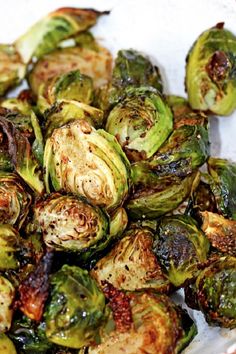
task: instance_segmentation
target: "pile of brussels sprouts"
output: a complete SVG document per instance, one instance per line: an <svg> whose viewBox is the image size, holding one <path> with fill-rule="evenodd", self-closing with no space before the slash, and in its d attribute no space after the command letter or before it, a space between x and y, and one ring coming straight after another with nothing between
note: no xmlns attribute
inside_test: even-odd
<svg viewBox="0 0 236 354"><path fill-rule="evenodd" d="M192 47L187 57L185 82L188 99L165 94L159 69L143 54L133 49L119 51L113 64L109 51L98 44L88 30L102 13L89 9L63 8L48 15L12 44L0 45L0 224L0 353L53 354L86 353L93 354L128 353L172 354L181 352L197 334L196 325L185 310L175 304L168 295L183 287L185 294L185 301L191 308L202 311L208 324L230 328L236 327L236 163L209 156L209 122L211 114L230 115L236 107L236 37L219 24L201 34ZM5 98L8 91L21 83L23 79L27 80L29 88L21 92L17 98Z"/></svg>

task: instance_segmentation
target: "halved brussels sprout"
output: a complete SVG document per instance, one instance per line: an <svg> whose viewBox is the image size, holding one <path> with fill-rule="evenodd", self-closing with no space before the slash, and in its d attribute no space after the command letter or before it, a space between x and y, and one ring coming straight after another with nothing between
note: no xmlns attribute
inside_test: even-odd
<svg viewBox="0 0 236 354"><path fill-rule="evenodd" d="M16 50L13 45L4 44L0 44L0 96L2 96L10 89L18 85L23 79L25 75L26 71L26 66L22 62L22 60L19 54Z"/></svg>
<svg viewBox="0 0 236 354"><path fill-rule="evenodd" d="M190 279L196 276L198 272L198 265L206 262L209 250L209 242L203 232L197 228L197 224L194 219L189 216L179 215L174 215L176 216L163 217L160 222L157 230L156 239L153 246L153 250L161 264L166 275L173 285L179 287L183 285L187 279Z"/></svg>
<svg viewBox="0 0 236 354"><path fill-rule="evenodd" d="M71 47L59 49L43 57L34 65L32 70L29 75L29 84L35 95L37 95L41 84L46 82L51 79L70 72L73 70L80 70L81 74L86 75L92 78L95 88L107 83L110 80L112 67L112 57L108 50L100 46L99 45L99 50L95 51L89 48L77 47Z"/></svg>
<svg viewBox="0 0 236 354"><path fill-rule="evenodd" d="M51 294L51 298L47 306L45 315L46 319L46 334L49 340L54 343L72 348L79 348L90 345L95 342L98 335L99 328L105 319L105 298L101 290L99 290L94 280L89 276L87 271L77 267L64 265L61 270L54 274L51 279L52 289Z"/></svg>
<svg viewBox="0 0 236 354"><path fill-rule="evenodd" d="M64 8L60 8L50 13L36 23L24 34L16 40L14 44L21 56L24 62L29 63L33 56L39 58L56 48L59 42L67 38L87 29L96 23L97 17L103 14L107 14L107 12L101 12L91 9L83 9L66 7Z"/></svg>
<svg viewBox="0 0 236 354"><path fill-rule="evenodd" d="M184 125L199 125L204 126L206 127L208 122L208 118L206 114L204 112L197 110L193 110L190 106L188 102L185 98L179 96L169 95L170 96L166 96L166 100L171 109L173 113L174 123L174 129L177 129Z"/></svg>
<svg viewBox="0 0 236 354"><path fill-rule="evenodd" d="M48 296L49 290L49 276L51 272L52 262L53 258L53 254L51 251L47 251L42 257L32 271L27 274L21 282L18 289L19 297L17 304L20 310L28 317L33 320L38 321L42 319L44 307L46 301Z"/></svg>
<svg viewBox="0 0 236 354"><path fill-rule="evenodd" d="M135 170L140 168L139 165L144 165L157 175L162 176L166 175L184 177L192 172L197 168L204 164L209 155L209 141L207 129L199 125L192 126L188 125L184 125L173 131L169 138L165 142L162 146L151 158L146 161L137 162L132 166L133 174Z"/></svg>
<svg viewBox="0 0 236 354"><path fill-rule="evenodd" d="M47 338L45 332L45 326L46 328L45 322L36 323L36 322L31 320L25 316L14 318L11 329L9 333L9 336L12 340L20 353L33 354L45 354L51 352L48 350L52 349L53 345Z"/></svg>
<svg viewBox="0 0 236 354"><path fill-rule="evenodd" d="M2 333L0 333L0 354L17 354L16 350L13 343L12 342L8 337L8 336Z"/></svg>
<svg viewBox="0 0 236 354"><path fill-rule="evenodd" d="M236 103L235 99L236 93L236 78L235 74L236 58L236 37L229 31L223 28L224 23L219 23L214 27L202 33L189 51L186 61L186 86L189 102L193 109L208 110L219 115L230 115L236 107Z"/></svg>
<svg viewBox="0 0 236 354"><path fill-rule="evenodd" d="M131 194L126 207L129 215L134 219L145 218L153 219L161 216L177 208L190 194L198 184L199 180L199 173L197 172L182 178L171 176L158 177L157 175L148 169L138 165L138 169L133 170L132 178L135 186L133 194Z"/></svg>
<svg viewBox="0 0 236 354"><path fill-rule="evenodd" d="M41 179L41 175L40 166L37 160L33 154L31 146L28 139L16 128L12 122L4 117L0 116L0 129L6 140L6 144L8 147L8 151L15 169L16 171L29 186L38 194L42 194L44 190L44 185Z"/></svg>
<svg viewBox="0 0 236 354"><path fill-rule="evenodd" d="M236 257L222 257L201 272L196 280L197 298L201 310L204 314L207 322L211 325L215 325L230 328L235 328L236 326L236 275Z"/></svg>
<svg viewBox="0 0 236 354"><path fill-rule="evenodd" d="M45 83L41 84L39 91L37 104L40 111L43 112L56 102L62 99L80 101L86 104L91 104L93 99L93 83L91 78L85 75L81 74L79 70L75 70L59 76L54 78L50 80Z"/></svg>
<svg viewBox="0 0 236 354"><path fill-rule="evenodd" d="M92 277L100 284L105 280L112 284L115 288L133 291L147 288L154 289L160 292L168 292L170 286L169 282L162 272L155 255L152 250L154 236L150 229L144 228L135 228L128 231L126 231L123 237L115 247L104 257L97 263L91 272Z"/></svg>
<svg viewBox="0 0 236 354"><path fill-rule="evenodd" d="M208 170L212 178L212 181L210 181L210 187L214 195L216 202L218 211L226 217L236 220L236 183L234 183L236 176L236 163L231 162L225 159L210 157L208 160Z"/></svg>
<svg viewBox="0 0 236 354"><path fill-rule="evenodd" d="M171 111L157 91L147 87L143 87L136 89L127 97L115 106L108 116L106 126L106 130L111 134L115 136L130 160L134 161L146 159L152 156L163 143L166 139L172 130L173 122Z"/></svg>
<svg viewBox="0 0 236 354"><path fill-rule="evenodd" d="M48 192L49 190L49 176L53 186L56 191L63 190L78 195L83 195L94 205L104 207L110 211L121 205L127 197L129 186L130 165L124 153L114 137L102 130L96 130L83 120L78 120L60 128L55 129L51 137L47 140L45 148L44 162L46 171L45 180Z"/></svg>
<svg viewBox="0 0 236 354"><path fill-rule="evenodd" d="M200 213L202 218L203 223L201 227L211 244L212 246L220 251L236 257L236 221L226 219L222 216L218 214L206 211Z"/></svg>
<svg viewBox="0 0 236 354"><path fill-rule="evenodd" d="M18 98L9 98L4 100L0 103L1 107L5 108L9 111L5 115L6 118L12 122L17 129L28 139L32 146L32 151L34 155L38 161L42 166L43 162L43 155L44 147L43 138L41 130L37 117L34 112L32 107L27 100L23 100Z"/></svg>
<svg viewBox="0 0 236 354"><path fill-rule="evenodd" d="M50 109L46 111L44 115L46 120L45 125L45 137L46 139L52 135L53 130L62 126L70 122L80 119L86 120L88 123L96 128L101 128L104 118L103 111L94 107L88 105L84 103L72 100L60 100L60 102L56 102Z"/></svg>
<svg viewBox="0 0 236 354"><path fill-rule="evenodd" d="M9 173L0 171L0 223L3 224L9 224L14 226L18 229L20 229L26 218L28 214L32 199L30 194L27 191L24 185L21 180L17 175L13 173Z"/></svg>
<svg viewBox="0 0 236 354"><path fill-rule="evenodd" d="M131 308L132 321L129 328L121 330L117 329L117 326L114 330L111 325L105 329L101 339L101 344L91 347L87 350L89 354L107 354L114 353L119 354L123 353L130 354L138 354L145 353L156 354L177 353L185 347L190 342L197 332L196 326L186 312L178 307L166 296L149 291L145 292L129 293L128 295L130 310ZM109 290L105 289L106 293L111 296L110 305L113 309L113 318L119 309L118 301L122 300L114 287Z"/></svg>
<svg viewBox="0 0 236 354"><path fill-rule="evenodd" d="M14 298L15 294L15 290L11 282L4 277L0 275L0 327L0 333L3 333L9 330L11 326L11 324L13 313L12 305Z"/></svg>
<svg viewBox="0 0 236 354"><path fill-rule="evenodd" d="M19 249L19 238L20 238L19 234L14 228L9 225L5 224L6 225L0 224L0 271L4 271L10 269L16 269L19 267L19 263L16 254Z"/></svg>
<svg viewBox="0 0 236 354"><path fill-rule="evenodd" d="M108 232L108 219L102 210L89 204L86 200L78 198L74 196L65 195L65 196L56 193L37 203L35 207L35 222L39 224L39 227L43 234L45 244L56 250L84 251L101 240L105 238Z"/></svg>

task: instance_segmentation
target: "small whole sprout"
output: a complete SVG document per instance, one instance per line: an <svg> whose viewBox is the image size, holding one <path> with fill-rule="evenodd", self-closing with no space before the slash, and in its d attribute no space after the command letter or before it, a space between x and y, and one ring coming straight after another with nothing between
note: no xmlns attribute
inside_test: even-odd
<svg viewBox="0 0 236 354"><path fill-rule="evenodd" d="M225 253L236 257L236 220L229 220L218 214L206 211L200 213L203 222L201 228L207 237L212 246L223 253Z"/></svg>
<svg viewBox="0 0 236 354"><path fill-rule="evenodd" d="M18 85L23 79L25 75L26 71L26 66L22 61L21 57L13 45L4 44L0 44L0 97L7 93L8 90Z"/></svg>
<svg viewBox="0 0 236 354"><path fill-rule="evenodd" d="M19 262L17 258L17 252L19 251L20 245L20 237L18 232L11 226L7 224L0 224L0 271L5 271L11 269L17 269L19 266Z"/></svg>
<svg viewBox="0 0 236 354"><path fill-rule="evenodd" d="M232 218L232 219L236 220L236 184L234 183L236 176L236 163L231 162L225 159L210 157L208 160L208 169L209 173L212 178L210 182L210 186L211 190L214 195L217 207L219 213L228 218Z"/></svg>
<svg viewBox="0 0 236 354"><path fill-rule="evenodd" d="M50 247L56 250L85 251L105 238L108 232L108 218L99 208L91 205L85 200L77 197L76 196L62 195L55 193L41 201L37 202L35 209L35 222L39 225L39 229L43 234L44 241L48 247Z"/></svg>
<svg viewBox="0 0 236 354"><path fill-rule="evenodd" d="M196 289L199 306L209 324L229 328L236 328L236 308L235 304L236 294L236 257L222 257L203 270L199 275L196 281Z"/></svg>
<svg viewBox="0 0 236 354"><path fill-rule="evenodd" d="M125 315L128 312L126 308L128 304L131 313L132 321L131 323L127 321L127 316L123 319L124 325L119 329L116 322L116 328L113 330L111 325L103 330L101 337L101 344L89 347L88 354L107 354L114 353L118 354L125 353L131 354L135 353L140 354L146 352L152 354L164 354L168 353L171 347L171 353L178 353L190 342L197 332L196 326L186 312L174 304L167 296L158 294L151 291L147 292L138 292L128 293L125 297L121 296L120 292L108 283L104 288L105 293L110 301L109 303L113 311L113 318L120 316L119 324L122 320L122 314L118 312L120 308L117 302L125 307Z"/></svg>
<svg viewBox="0 0 236 354"><path fill-rule="evenodd" d="M102 47L100 45L96 51L92 49L84 47L68 47L59 49L48 54L41 58L33 67L28 77L29 85L36 96L38 95L39 89L43 83L49 82L52 79L75 70L79 70L84 75L91 77L95 88L97 88L105 84L110 80L112 68L112 57L109 51Z"/></svg>
<svg viewBox="0 0 236 354"><path fill-rule="evenodd" d="M130 160L133 161L146 159L152 156L164 142L172 130L173 120L171 112L161 96L153 89L146 87L142 87L129 92L131 93L113 108L108 117L106 125L106 130L111 134L115 136Z"/></svg>
<svg viewBox="0 0 236 354"><path fill-rule="evenodd" d="M0 333L0 354L17 354L16 350L13 343L8 337L6 334L2 333Z"/></svg>
<svg viewBox="0 0 236 354"><path fill-rule="evenodd" d="M214 27L202 33L190 50L187 57L186 72L186 88L190 105L194 109L198 109L211 112L220 115L230 115L236 107L236 103L235 99L236 93L236 77L235 73L236 61L236 37L229 31L223 28L224 24L220 23Z"/></svg>
<svg viewBox="0 0 236 354"><path fill-rule="evenodd" d="M71 71L58 77L53 78L47 82L42 84L39 90L38 102L37 103L39 108L41 112L43 112L56 102L64 99L67 100L73 100L82 102L85 104L91 104L93 99L93 83L91 78L85 75L81 74L79 70Z"/></svg>
<svg viewBox="0 0 236 354"><path fill-rule="evenodd" d="M15 173L0 172L0 202L1 206L0 213L0 223L13 225L15 228L20 229L24 222L28 214L32 199L31 195L27 191L24 184L21 180Z"/></svg>
<svg viewBox="0 0 236 354"><path fill-rule="evenodd" d="M33 25L28 31L16 40L14 44L23 59L24 63L29 63L33 56L39 58L55 49L59 43L63 40L87 29L96 23L97 18L101 15L108 13L106 12L101 12L91 9L84 9L65 7L53 11Z"/></svg>
<svg viewBox="0 0 236 354"><path fill-rule="evenodd" d="M12 320L13 312L12 306L15 294L15 290L11 282L7 279L1 275L0 276L0 305L1 303L0 310L0 333L2 333L6 332L10 329Z"/></svg>
<svg viewBox="0 0 236 354"><path fill-rule="evenodd" d="M155 255L152 250L154 236L151 230L139 227L126 231L122 238L108 254L100 260L97 263L91 272L92 277L101 285L103 281L107 281L112 284L115 288L132 291L143 289L154 289L160 292L168 292L170 287L169 281L167 279L163 274Z"/></svg>
<svg viewBox="0 0 236 354"><path fill-rule="evenodd" d="M132 169L132 177L134 185L134 192L131 194L126 206L128 214L134 219L142 219L146 218L150 219L154 219L164 215L169 212L177 208L190 194L198 184L199 180L199 173L196 172L183 178L181 178L174 176L169 176L159 177L153 172L146 167L139 165Z"/></svg>
<svg viewBox="0 0 236 354"><path fill-rule="evenodd" d="M54 274L51 279L52 290L51 293L51 299L48 304L45 312L46 324L46 336L50 342L71 348L79 348L90 345L95 342L97 337L99 328L103 323L106 317L105 312L105 298L102 292L97 286L95 281L91 278L86 270L73 266L64 265L61 270Z"/></svg>
<svg viewBox="0 0 236 354"><path fill-rule="evenodd" d="M67 192L86 197L88 201L95 205L106 208L106 210L111 211L121 205L127 197L129 189L130 167L129 163L117 141L113 136L103 130L96 130L84 120L78 120L55 130L50 138L46 142L44 158L45 172L46 170L45 182L49 193L49 176L53 186L56 191L64 190Z"/></svg>
<svg viewBox="0 0 236 354"><path fill-rule="evenodd" d="M209 248L209 243L206 237L201 230L198 229L197 224L194 219L189 216L179 215L167 217L162 218L157 229L156 239L153 246L154 253L156 254L158 260L162 266L165 274L174 286L179 287L183 285L188 280L195 277L198 273L198 266L207 261L207 259Z"/></svg>
<svg viewBox="0 0 236 354"><path fill-rule="evenodd" d="M48 110L44 113L45 119L45 137L46 139L52 135L53 130L78 119L86 120L88 123L96 128L100 128L103 124L104 116L103 111L94 107L88 105L82 102L71 100L64 100L64 99L56 103Z"/></svg>

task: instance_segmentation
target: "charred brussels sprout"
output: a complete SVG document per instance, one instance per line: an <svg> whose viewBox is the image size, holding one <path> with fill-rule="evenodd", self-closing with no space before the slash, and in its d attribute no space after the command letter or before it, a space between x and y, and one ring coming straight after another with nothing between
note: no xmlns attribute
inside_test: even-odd
<svg viewBox="0 0 236 354"><path fill-rule="evenodd" d="M10 269L16 269L19 267L19 263L17 259L17 255L16 254L19 249L20 243L20 237L18 233L14 228L9 225L5 224L5 225L0 224L0 271L4 271Z"/></svg>
<svg viewBox="0 0 236 354"><path fill-rule="evenodd" d="M108 211L113 210L124 202L128 194L129 186L130 165L124 153L114 137L103 130L96 130L83 120L79 120L57 129L55 129L51 137L46 141L44 160L46 174L45 181L49 192L49 176L55 190L58 191L63 189L67 192L84 196L94 205L105 207ZM83 156L83 158L78 158L78 156Z"/></svg>
<svg viewBox="0 0 236 354"><path fill-rule="evenodd" d="M14 47L15 46L5 44L1 44L0 47L0 96L2 96L10 89L18 85L23 79L25 75L26 70L26 66L22 62L22 60L19 54Z"/></svg>
<svg viewBox="0 0 236 354"><path fill-rule="evenodd" d="M54 343L72 348L78 348L89 345L95 342L98 334L98 330L105 318L105 298L103 294L98 288L95 281L89 276L87 271L77 267L72 267L65 265L57 273L52 276L51 284L52 284L51 300L48 304L45 315L46 319L46 334L49 340Z"/></svg>
<svg viewBox="0 0 236 354"><path fill-rule="evenodd" d="M197 296L199 305L202 312L203 312L208 323L212 325L218 325L223 327L232 328L236 327L236 258L232 257L222 257L201 272L196 281Z"/></svg>
<svg viewBox="0 0 236 354"><path fill-rule="evenodd" d="M13 343L12 342L5 334L1 333L0 334L0 354L17 354L16 350Z"/></svg>
<svg viewBox="0 0 236 354"><path fill-rule="evenodd" d="M206 237L201 230L198 229L195 220L189 216L177 215L176 216L166 217L162 218L157 229L156 239L153 246L153 250L161 264L165 273L172 284L178 287L183 285L187 279L190 279L197 275L198 271L198 265L206 262L209 249L209 243Z"/></svg>
<svg viewBox="0 0 236 354"><path fill-rule="evenodd" d="M218 211L226 217L231 218L236 220L236 183L234 183L236 176L236 164L224 159L210 157L208 161L208 169L210 174L212 178L212 182L210 184L211 189L214 195L216 202Z"/></svg>
<svg viewBox="0 0 236 354"><path fill-rule="evenodd" d="M236 38L230 31L223 29L223 23L219 23L214 27L202 33L194 44L189 53L187 58L186 73L186 87L190 104L192 108L206 111L209 110L214 113L220 115L230 115L236 107L235 97L236 93L236 76L235 72L236 64Z"/></svg>
<svg viewBox="0 0 236 354"><path fill-rule="evenodd" d="M146 166L157 175L160 176L170 175L171 176L175 175L180 177L184 177L189 174L190 174L197 168L204 164L209 154L209 142L207 129L199 125L192 126L188 125L184 125L174 131L158 151L149 159L143 162L137 162L132 168L134 172L140 164Z"/></svg>
<svg viewBox="0 0 236 354"><path fill-rule="evenodd" d="M99 46L99 50L95 51L89 48L77 47L71 47L59 49L41 58L34 66L29 75L29 84L35 95L37 95L41 84L61 75L68 73L75 70L80 70L81 74L87 75L93 79L94 86L95 88L107 83L111 76L112 57L108 50Z"/></svg>
<svg viewBox="0 0 236 354"><path fill-rule="evenodd" d="M222 252L236 257L236 221L226 219L222 216L218 214L206 211L203 211L201 215L203 223L201 227L203 231L209 240L212 246Z"/></svg>
<svg viewBox="0 0 236 354"><path fill-rule="evenodd" d="M31 320L25 316L17 318L13 321L11 329L9 333L9 336L12 340L19 351L28 354L47 354L53 345L47 338L45 332L45 322L40 322L39 324Z"/></svg>
<svg viewBox="0 0 236 354"><path fill-rule="evenodd" d="M172 130L172 115L169 108L163 100L163 98L154 90L144 87L132 91L133 93L117 104L109 114L106 125L106 130L111 134L115 136L130 160L142 160L151 157L164 142Z"/></svg>
<svg viewBox="0 0 236 354"><path fill-rule="evenodd" d="M126 319L126 325L120 328L116 325L116 329L107 329L102 337L101 344L97 346L89 347L88 354L107 354L114 353L119 354L123 353L132 354L140 354L146 352L152 354L165 354L169 352L173 353L177 353L187 345L196 334L197 330L193 322L185 312L178 307L166 296L151 292L130 293L126 296L127 300L115 289L108 285L104 289L107 296L110 297L110 305L113 310L113 318L116 318L116 311L119 311L118 302L129 307L132 319L129 327ZM127 314L127 307L124 312L123 316ZM122 322L122 315L118 323ZM183 328L183 320L185 323L185 328Z"/></svg>
<svg viewBox="0 0 236 354"><path fill-rule="evenodd" d="M16 174L12 173L6 173L0 171L0 202L1 206L0 213L0 224L9 224L14 226L19 229L24 222L28 214L31 201L31 195L27 192L25 187L20 178Z"/></svg>
<svg viewBox="0 0 236 354"><path fill-rule="evenodd" d="M91 274L101 285L104 280L109 281L115 288L133 291L147 288L154 289L160 292L168 292L169 288L169 282L162 272L155 255L152 250L154 236L150 230L146 228L136 228L125 232L124 236L119 242L111 251L111 252L99 261L91 272Z"/></svg>
<svg viewBox="0 0 236 354"><path fill-rule="evenodd" d="M40 230L43 232L44 242L50 247L57 250L83 251L105 238L108 232L108 219L104 213L100 209L89 204L83 199L72 196L63 196L59 194L52 194L44 200L37 203L35 209L35 220L39 225Z"/></svg>
<svg viewBox="0 0 236 354"><path fill-rule="evenodd" d="M163 215L177 208L189 195L197 185L199 180L199 175L197 172L183 178L172 176L159 177L147 168L141 165L134 170L132 168L132 177L134 184L134 192L131 194L126 206L129 215L134 219L145 218L154 219Z"/></svg>
<svg viewBox="0 0 236 354"><path fill-rule="evenodd" d="M78 119L86 120L88 123L96 128L101 128L103 121L103 111L94 107L88 105L84 103L72 100L60 100L60 102L56 102L50 109L46 111L44 115L45 117L45 139L51 136L54 129L58 128L70 122L74 121Z"/></svg>
<svg viewBox="0 0 236 354"><path fill-rule="evenodd" d="M15 46L26 64L35 56L35 57L39 58L56 48L59 42L82 31L83 31L95 24L98 17L106 12L101 13L95 10L90 9L69 8L61 8L49 14L34 25L23 35L15 41Z"/></svg>
<svg viewBox="0 0 236 354"><path fill-rule="evenodd" d="M85 75L82 75L79 70L75 71L70 71L70 72L55 78L46 83L41 85L39 92L38 102L38 106L41 112L43 112L56 102L62 99L80 101L86 104L92 103L93 97L93 83L91 78Z"/></svg>
<svg viewBox="0 0 236 354"><path fill-rule="evenodd" d="M0 333L6 332L10 329L12 318L13 313L12 304L14 299L15 291L13 286L9 280L8 280L4 277L0 275L0 305L1 303L0 310Z"/></svg>
<svg viewBox="0 0 236 354"><path fill-rule="evenodd" d="M162 92L162 82L158 68L151 63L150 59L141 53L135 50L130 49L128 50L119 50L117 57L115 61L115 65L113 70L112 81L113 86L119 89L123 89L129 87L127 86L138 87L144 85L155 87L159 92Z"/></svg>

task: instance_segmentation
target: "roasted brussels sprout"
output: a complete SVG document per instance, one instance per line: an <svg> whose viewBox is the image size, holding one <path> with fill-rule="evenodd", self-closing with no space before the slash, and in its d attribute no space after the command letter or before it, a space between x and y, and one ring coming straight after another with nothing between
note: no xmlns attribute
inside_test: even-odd
<svg viewBox="0 0 236 354"><path fill-rule="evenodd" d="M111 76L112 64L112 57L108 50L99 46L99 49L95 51L89 48L77 47L71 47L59 49L41 58L34 66L29 75L29 84L35 95L37 95L41 84L46 82L51 79L70 72L73 70L80 70L81 74L87 75L93 79L94 87L96 88L107 83Z"/></svg>
<svg viewBox="0 0 236 354"><path fill-rule="evenodd" d="M203 223L201 227L211 244L212 246L222 252L236 257L236 221L226 219L222 216L218 214L206 211L202 212L201 211L201 215Z"/></svg>
<svg viewBox="0 0 236 354"><path fill-rule="evenodd" d="M16 254L19 249L20 240L19 239L20 237L18 233L12 226L5 224L0 224L0 271L4 271L10 269L16 269L19 267L19 263Z"/></svg>
<svg viewBox="0 0 236 354"><path fill-rule="evenodd" d="M28 214L32 199L30 194L27 191L24 185L21 180L15 173L0 172L0 203L1 207L0 212L0 224L9 224L14 226L18 229L20 229L24 222Z"/></svg>
<svg viewBox="0 0 236 354"><path fill-rule="evenodd" d="M8 337L8 336L2 333L0 333L0 354L17 354L16 350L13 343L12 342Z"/></svg>
<svg viewBox="0 0 236 354"><path fill-rule="evenodd" d="M4 277L0 275L0 327L0 333L6 332L10 329L12 318L13 312L12 305L14 298L15 294L15 290L11 282Z"/></svg>
<svg viewBox="0 0 236 354"><path fill-rule="evenodd" d="M107 12L100 12L90 9L83 9L66 7L55 10L46 16L46 17L40 20L34 25L23 35L16 40L14 44L24 62L27 63L34 57L40 58L45 54L55 49L59 43L61 41L67 38L87 29L96 23L97 17L103 14L107 14Z"/></svg>
<svg viewBox="0 0 236 354"><path fill-rule="evenodd" d="M130 160L134 161L146 159L152 156L163 143L166 139L172 130L173 121L171 112L169 108L165 103L160 95L154 90L150 88L141 87L132 91L134 92L117 104L109 114L106 125L106 130L111 134L115 136Z"/></svg>
<svg viewBox="0 0 236 354"><path fill-rule="evenodd" d="M9 336L14 343L16 347L20 353L31 354L45 354L50 352L48 351L52 348L53 344L50 342L48 340L45 333L45 326L46 328L45 322L36 323L36 322L31 320L25 316L19 317L15 319L14 318L11 329L9 333Z"/></svg>
<svg viewBox="0 0 236 354"><path fill-rule="evenodd" d="M42 194L44 190L44 185L41 179L41 175L40 166L37 160L33 154L31 146L28 139L16 128L12 122L4 117L0 116L0 130L4 136L7 142L6 143L8 147L8 151L15 169L16 171L29 186L38 194Z"/></svg>
<svg viewBox="0 0 236 354"><path fill-rule="evenodd" d="M94 107L88 105L84 103L72 100L60 100L60 102L56 102L51 108L44 113L45 119L45 137L46 139L52 135L53 130L62 126L70 122L80 119L86 120L88 123L96 128L100 128L102 125L104 116L103 115L103 111Z"/></svg>
<svg viewBox="0 0 236 354"><path fill-rule="evenodd" d="M207 259L209 248L209 243L206 237L201 230L198 229L197 224L194 219L189 216L179 215L167 217L162 218L157 229L156 238L153 245L153 250L162 266L166 275L173 285L179 287L183 285L187 279L190 279L196 276L198 272L198 265L200 265L207 261Z"/></svg>
<svg viewBox="0 0 236 354"><path fill-rule="evenodd" d="M186 87L190 104L193 109L208 110L219 115L230 115L236 107L235 97L236 95L236 79L235 75L236 57L236 37L229 31L223 28L224 23L219 23L214 27L202 33L188 53L186 68Z"/></svg>
<svg viewBox="0 0 236 354"><path fill-rule="evenodd" d="M168 292L170 286L169 282L162 272L155 255L152 250L154 236L150 229L144 228L135 228L128 231L126 231L123 237L116 246L112 249L110 253L104 257L96 264L91 273L95 280L101 284L105 280L112 284L115 288L133 291L148 288L157 290L160 292Z"/></svg>
<svg viewBox="0 0 236 354"><path fill-rule="evenodd" d="M10 89L18 85L23 79L25 75L26 70L26 66L22 62L22 60L19 54L16 50L13 45L4 44L0 44L0 96L2 96Z"/></svg>
<svg viewBox="0 0 236 354"><path fill-rule="evenodd" d="M86 104L91 104L93 100L93 83L91 78L85 75L82 75L79 70L71 71L63 75L56 77L41 85L39 91L38 100L37 104L40 111L43 112L56 102L62 99L80 101Z"/></svg>
<svg viewBox="0 0 236 354"><path fill-rule="evenodd" d="M209 146L208 131L203 127L199 125L192 126L188 125L184 125L174 131L162 146L151 158L146 161L138 162L132 166L132 169L135 174L135 169L140 168L139 165L144 165L157 175L160 176L170 175L171 176L175 175L180 177L184 177L189 174L190 174L197 168L204 164L209 155Z"/></svg>
<svg viewBox="0 0 236 354"><path fill-rule="evenodd" d="M151 292L129 293L126 297L108 284L104 286L105 295L110 299L110 305L113 311L113 318L116 319L116 330L111 327L107 329L102 337L101 345L88 348L88 354L107 354L113 352L117 354L121 353L134 354L140 354L146 352L152 354L178 353L182 349L190 342L197 332L196 327L193 322L185 312L178 307L166 296ZM131 313L130 316L131 321L127 322L129 309ZM185 322L185 328L181 327L184 320ZM184 339L188 336L188 340L184 344Z"/></svg>
<svg viewBox="0 0 236 354"><path fill-rule="evenodd" d="M208 160L208 170L213 180L210 183L210 188L214 195L219 213L224 215L226 217L231 218L236 220L236 185L234 181L236 177L236 164L227 160L223 159L210 157Z"/></svg>
<svg viewBox="0 0 236 354"><path fill-rule="evenodd" d="M203 270L199 275L196 281L197 297L200 309L204 314L207 322L211 325L216 325L228 328L236 328L236 308L235 304L236 294L236 257L222 257Z"/></svg>
<svg viewBox="0 0 236 354"><path fill-rule="evenodd" d="M109 225L107 216L102 211L102 210L89 204L86 200L73 196L66 195L64 196L56 193L43 200L38 202L35 207L35 220L43 234L44 241L48 247L58 250L83 251L96 244L101 240L105 238L108 232Z"/></svg>
<svg viewBox="0 0 236 354"><path fill-rule="evenodd" d="M9 98L4 100L0 103L1 107L3 107L9 110L4 117L11 121L24 137L28 139L32 147L32 151L34 155L38 161L42 166L43 162L43 158L44 146L42 132L37 117L34 112L31 105L26 101L28 100L24 100L17 98Z"/></svg>
<svg viewBox="0 0 236 354"><path fill-rule="evenodd" d="M199 180L199 173L194 173L183 178L166 176L162 177L159 177L154 173L141 165L136 169L131 172L133 172L132 176L134 184L134 193L131 194L126 207L129 215L134 219L145 218L154 219L163 215L175 209L185 200L198 184Z"/></svg>
<svg viewBox="0 0 236 354"><path fill-rule="evenodd" d="M177 129L184 125L189 125L193 126L198 125L204 126L206 127L208 122L208 118L206 114L204 112L197 110L193 110L190 106L188 102L185 98L179 96L169 95L170 96L166 96L166 100L173 113L174 123L174 129Z"/></svg>
<svg viewBox="0 0 236 354"><path fill-rule="evenodd" d="M46 173L45 182L49 193L49 176L53 186L56 191L63 189L74 194L85 196L93 205L97 205L105 208L110 211L122 204L127 197L129 186L129 182L130 168L128 160L114 137L102 130L96 130L83 120L78 120L63 127L54 130L53 135L46 141L44 160ZM84 156L81 159L77 156Z"/></svg>
<svg viewBox="0 0 236 354"><path fill-rule="evenodd" d="M51 282L52 286L51 299L48 304L45 315L46 321L46 334L49 340L54 343L72 348L78 348L89 345L95 342L97 337L99 328L105 319L105 298L101 290L99 290L94 280L89 276L87 271L78 267L65 265L57 273L52 276Z"/></svg>

